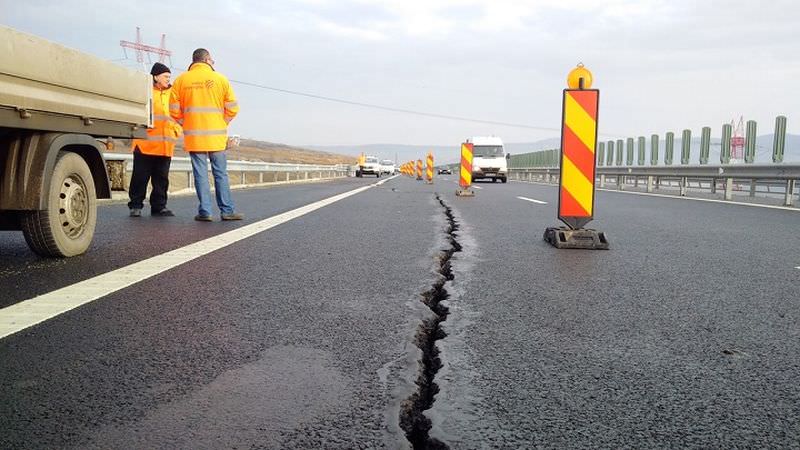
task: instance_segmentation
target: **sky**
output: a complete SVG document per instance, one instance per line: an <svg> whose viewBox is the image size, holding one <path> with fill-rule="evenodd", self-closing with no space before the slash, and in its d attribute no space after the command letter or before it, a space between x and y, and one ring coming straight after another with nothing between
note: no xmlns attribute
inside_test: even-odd
<svg viewBox="0 0 800 450"><path fill-rule="evenodd" d="M135 40L135 27L141 27L144 43L157 46L164 32L174 69L186 69L196 47L208 48L216 62L216 69L232 80L242 110L229 131L243 137L293 145L350 145L383 143L448 146L475 135L496 135L508 142L532 142L559 136L562 92L568 72L580 62L593 72L594 88L600 89L599 131L601 140L692 129L696 135L704 125L712 127L714 137L720 134L722 124L740 116L758 121L758 134L771 134L777 114L788 116L788 133L800 133L800 88L800 34L796 31L800 2L780 0L765 3L752 1L560 0L273 0L269 1L197 0L193 2L76 0L0 0L0 23L136 69L135 56L129 49L126 60L119 40ZM481 123L389 111L282 92L278 89L395 109L499 123ZM265 89L238 82L270 87Z"/></svg>

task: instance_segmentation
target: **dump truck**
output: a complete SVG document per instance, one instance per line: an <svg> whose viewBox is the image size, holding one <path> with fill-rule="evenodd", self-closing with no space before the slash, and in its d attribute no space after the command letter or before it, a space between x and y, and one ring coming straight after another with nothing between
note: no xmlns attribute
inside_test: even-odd
<svg viewBox="0 0 800 450"><path fill-rule="evenodd" d="M152 126L151 78L147 73L135 71L47 40L0 25L0 154L0 230L21 230L29 247L40 256L69 257L85 253L92 242L97 219L97 198L110 198L111 192L103 151L112 139L146 138L146 127Z"/></svg>

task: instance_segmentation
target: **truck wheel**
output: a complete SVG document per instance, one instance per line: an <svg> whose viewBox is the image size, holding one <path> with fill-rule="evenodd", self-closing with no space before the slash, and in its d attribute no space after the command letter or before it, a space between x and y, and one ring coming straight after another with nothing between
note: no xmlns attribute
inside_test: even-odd
<svg viewBox="0 0 800 450"><path fill-rule="evenodd" d="M507 183L507 178L505 177L501 179L502 183Z"/></svg>
<svg viewBox="0 0 800 450"><path fill-rule="evenodd" d="M54 168L48 189L48 209L28 212L22 217L22 227L25 238L30 248L39 255L53 257L69 257L84 253L91 244L97 220L95 186L89 167L80 155L70 152L61 152Z"/></svg>

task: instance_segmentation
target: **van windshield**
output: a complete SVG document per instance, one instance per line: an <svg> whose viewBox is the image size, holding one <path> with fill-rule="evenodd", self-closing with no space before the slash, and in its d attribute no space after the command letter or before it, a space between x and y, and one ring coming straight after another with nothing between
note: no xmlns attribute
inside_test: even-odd
<svg viewBox="0 0 800 450"><path fill-rule="evenodd" d="M373 158L367 157L366 160L367 163L376 163L378 162L377 158Z"/></svg>
<svg viewBox="0 0 800 450"><path fill-rule="evenodd" d="M503 146L473 146L473 157L501 157L504 155Z"/></svg>

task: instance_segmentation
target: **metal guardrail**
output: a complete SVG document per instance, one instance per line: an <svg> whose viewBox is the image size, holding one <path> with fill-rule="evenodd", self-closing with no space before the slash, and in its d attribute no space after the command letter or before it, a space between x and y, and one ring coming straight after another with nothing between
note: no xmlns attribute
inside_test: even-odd
<svg viewBox="0 0 800 450"><path fill-rule="evenodd" d="M608 184L615 185L621 190L630 185L637 187L641 182L647 186L647 192L652 192L662 186L673 186L676 180L681 196L685 196L694 180L698 189L708 189L712 193L716 193L720 183L726 200L731 200L735 189L741 183L749 184L749 196L754 196L758 192L784 196L784 205L791 206L795 203L796 192L800 178L800 164L736 164L734 165L696 165L672 166L596 167L596 183L602 189ZM549 183L557 183L560 176L560 169L556 167L516 167L508 169L510 179L521 181L541 181ZM759 187L766 187L766 191L759 191ZM777 192L772 190L775 186L779 184Z"/></svg>
<svg viewBox="0 0 800 450"><path fill-rule="evenodd" d="M268 182L266 174L272 174L270 182L301 180L342 177L355 175L355 167L348 165L318 165L283 163L242 161L227 161L227 172L232 177L231 184L251 184ZM133 166L133 153L104 153L112 186L112 190L122 190L126 189L125 173L131 173ZM193 187L193 178L191 161L190 157L173 157L171 162L170 173L185 173L187 178L187 187ZM278 179L279 174L282 178Z"/></svg>
<svg viewBox="0 0 800 450"><path fill-rule="evenodd" d="M352 167L348 165L316 165L284 163L242 161L228 160L227 165L228 171L235 172L292 172L305 171L309 172L322 171L348 171ZM170 171L192 171L191 161L190 157L172 157ZM132 170L133 153L105 153L104 157L106 161L127 161L128 171Z"/></svg>

